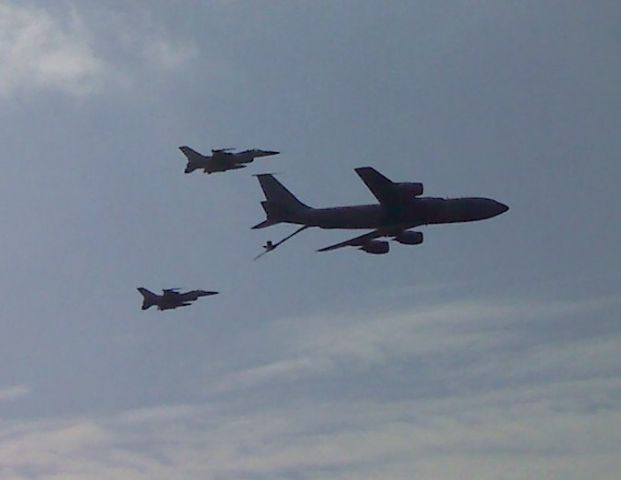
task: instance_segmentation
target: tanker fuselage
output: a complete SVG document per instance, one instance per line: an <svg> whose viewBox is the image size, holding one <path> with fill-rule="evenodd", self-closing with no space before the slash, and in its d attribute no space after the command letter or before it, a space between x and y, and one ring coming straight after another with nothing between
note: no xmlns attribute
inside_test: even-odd
<svg viewBox="0 0 621 480"><path fill-rule="evenodd" d="M371 229L404 226L412 227L422 225L467 222L482 220L494 217L508 211L507 206L492 199L474 197L450 199L427 197L414 198L400 206L398 210L392 209L388 210L382 204L349 206L326 208L307 208L283 214L279 220L284 222L317 227L327 229Z"/></svg>

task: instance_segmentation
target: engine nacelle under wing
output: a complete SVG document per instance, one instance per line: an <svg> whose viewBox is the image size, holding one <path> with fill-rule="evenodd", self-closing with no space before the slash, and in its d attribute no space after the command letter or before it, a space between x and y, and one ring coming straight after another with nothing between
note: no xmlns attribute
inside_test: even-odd
<svg viewBox="0 0 621 480"><path fill-rule="evenodd" d="M390 247L388 241L374 240L370 240L358 248L368 253L375 254L385 254L389 252Z"/></svg>
<svg viewBox="0 0 621 480"><path fill-rule="evenodd" d="M419 196L423 194L424 190L422 183L414 182L403 182L397 184L397 189L400 194L406 196Z"/></svg>
<svg viewBox="0 0 621 480"><path fill-rule="evenodd" d="M394 239L398 242L405 245L417 245L423 243L423 233L414 231L404 231L395 236Z"/></svg>

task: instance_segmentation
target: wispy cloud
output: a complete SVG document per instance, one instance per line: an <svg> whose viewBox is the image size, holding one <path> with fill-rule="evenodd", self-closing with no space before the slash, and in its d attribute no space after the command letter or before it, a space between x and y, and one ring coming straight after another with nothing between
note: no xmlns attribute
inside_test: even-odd
<svg viewBox="0 0 621 480"><path fill-rule="evenodd" d="M4 2L0 7L0 57L2 65L2 74L0 78L0 93L6 95L12 92L32 88L48 88L62 91L76 95L83 95L93 91L106 71L106 64L96 56L89 44L87 36L78 16L74 15L62 22L42 9L22 6L16 3Z"/></svg>
<svg viewBox="0 0 621 480"><path fill-rule="evenodd" d="M102 479L117 475L129 480L192 477L220 479L247 478L257 479L290 478L312 479L333 478L347 479L398 478L534 478L546 475L555 478L613 478L621 463L618 458L620 405L590 408L593 396L615 398L621 386L619 379L596 380L542 385L530 389L510 388L500 392L445 395L441 398L388 402L376 402L367 400L322 402L309 400L258 407L248 398L233 405L224 403L208 406L178 405L134 412L130 411L108 417L80 417L21 423L0 427L0 454L3 477L11 479L58 478ZM573 399L574 405L567 404L566 398Z"/></svg>
<svg viewBox="0 0 621 480"><path fill-rule="evenodd" d="M7 401L13 401L23 397L29 395L31 391L30 388L24 385L16 385L7 387L3 388L0 388L0 402Z"/></svg>
<svg viewBox="0 0 621 480"><path fill-rule="evenodd" d="M151 41L147 41L143 42L143 54L148 63L157 69L166 70L171 70L180 66L189 61L197 55L197 48L192 44L176 41L165 40L156 38Z"/></svg>
<svg viewBox="0 0 621 480"><path fill-rule="evenodd" d="M129 24L123 21L111 22L107 30L95 29L90 23L94 18L82 15L79 4L62 14L58 11L24 5L18 2L3 2L0 6L0 64L2 72L0 79L0 94L4 96L36 90L58 91L75 96L83 96L100 91L106 86L133 85L132 79L140 68L152 70L171 70L189 60L197 53L192 43L154 33L153 29L142 25L139 17ZM117 56L105 55L103 46L118 44ZM118 55L124 49L128 55Z"/></svg>
<svg viewBox="0 0 621 480"><path fill-rule="evenodd" d="M465 366L459 363L474 352L481 358L493 359L494 364L472 362L467 365L471 375L485 374L485 368L495 368L499 363L513 363L516 356L526 355L539 359L538 368L559 369L578 354L583 360L573 373L589 371L589 367L612 367L615 356L610 354L621 344L621 332L610 337L580 338L578 342L570 339L563 342L550 338L534 339L527 329L536 321L540 326L551 325L570 315L585 314L620 302L614 298L605 298L596 301L540 302L517 304L512 302L460 301L401 312L377 312L349 316L327 315L272 324L264 335L272 339L282 338L282 347L273 351L277 359L231 373L209 383L211 391L218 393L270 383L296 381L302 377L321 374L353 365L366 367L416 359L429 359L439 364L455 362L454 368L463 376ZM528 363L518 363L505 370L504 375L528 375ZM554 331L539 333L554 337Z"/></svg>
<svg viewBox="0 0 621 480"><path fill-rule="evenodd" d="M592 324L619 301L612 299L585 302L459 301L412 311L317 317L314 321L291 319L271 325L261 335L280 336L281 343L272 350L273 361L225 374L207 396L206 404L168 405L109 414L8 422L0 424L0 455L3 478L22 480L33 478L76 478L94 480L116 477L132 480L177 478L248 479L344 479L475 478L486 479L569 478L613 478L620 468L621 378L617 365L621 334L618 330L567 337L558 327L571 320ZM402 368L403 374L375 381L377 390L386 384L393 393L407 383L407 392L390 399L379 395L347 395L350 384L383 371L377 367ZM288 389L303 389L304 395L287 395ZM428 391L430 382L439 387Z"/></svg>

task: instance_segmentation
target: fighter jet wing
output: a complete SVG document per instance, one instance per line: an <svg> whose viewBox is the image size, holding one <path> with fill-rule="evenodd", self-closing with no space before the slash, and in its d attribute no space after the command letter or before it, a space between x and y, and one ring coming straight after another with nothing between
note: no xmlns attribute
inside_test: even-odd
<svg viewBox="0 0 621 480"><path fill-rule="evenodd" d="M329 251L341 248L348 246L362 246L368 241L387 235L384 231L378 229L362 235L352 238L348 240L319 249L318 252L322 252Z"/></svg>
<svg viewBox="0 0 621 480"><path fill-rule="evenodd" d="M395 183L380 173L375 169L371 167L362 167L354 169L356 172L380 203L388 207L397 206L401 204L401 198L395 187Z"/></svg>
<svg viewBox="0 0 621 480"><path fill-rule="evenodd" d="M212 166L216 168L224 168L229 167L235 165L235 158L233 154L227 153L226 152L219 154L214 154L212 157Z"/></svg>

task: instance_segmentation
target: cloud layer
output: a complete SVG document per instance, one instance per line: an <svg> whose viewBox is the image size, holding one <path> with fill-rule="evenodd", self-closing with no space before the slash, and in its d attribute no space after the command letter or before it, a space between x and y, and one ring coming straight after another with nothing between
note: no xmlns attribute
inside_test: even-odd
<svg viewBox="0 0 621 480"><path fill-rule="evenodd" d="M614 298L592 302L531 303L526 310L506 303L463 301L396 314L332 316L288 323L305 326L294 337L281 321L270 325L262 334L280 338L283 343L270 354L278 358L261 366L221 374L221 383L210 383L205 403L193 405L172 405L110 414L3 423L0 434L3 479L103 479L115 476L131 480L199 477L220 480L239 478L262 479L483 478L583 478L588 475L611 479L621 466L617 454L621 439L617 428L621 419L621 379L615 362L621 339L619 332L583 337L562 338L562 332L531 335L532 322L551 327L583 315L591 322L602 321L608 308L619 304ZM376 386L394 392L407 387L401 398L383 399L373 395L352 395L352 383L380 372L386 376ZM308 393L308 385L318 385L332 395ZM305 395L288 394L304 388Z"/></svg>

